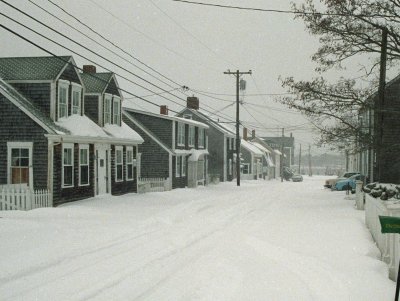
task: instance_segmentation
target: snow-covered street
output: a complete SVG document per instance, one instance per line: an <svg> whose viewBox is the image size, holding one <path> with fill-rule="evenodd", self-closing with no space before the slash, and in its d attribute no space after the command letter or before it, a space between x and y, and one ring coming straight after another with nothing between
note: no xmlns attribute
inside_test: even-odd
<svg viewBox="0 0 400 301"><path fill-rule="evenodd" d="M379 254L364 223L364 212L353 209L354 200L346 200L344 192L333 192L323 189L324 177L306 177L304 182L256 181L244 181L239 188L234 182L193 189L180 189L164 193L132 194L119 197L103 197L73 203L54 208L38 209L26 212L0 212L0 300L297 300L361 300L382 301L394 299L395 284L387 278L387 266L379 260Z"/></svg>

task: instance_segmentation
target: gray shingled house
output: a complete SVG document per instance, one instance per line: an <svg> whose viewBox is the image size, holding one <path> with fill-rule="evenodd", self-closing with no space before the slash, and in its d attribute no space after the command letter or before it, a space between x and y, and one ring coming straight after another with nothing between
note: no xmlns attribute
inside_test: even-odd
<svg viewBox="0 0 400 301"><path fill-rule="evenodd" d="M127 127L121 131L121 111L114 113L115 122L110 121L109 126L102 127L85 115L84 94L86 90L80 73L71 55L61 57L24 57L0 58L0 148L0 185L23 184L34 190L47 189L51 192L54 205L90 197L97 194L108 193L118 194L136 190L134 178L134 151L142 139L138 134ZM103 185L108 182L129 183L133 188L114 189L110 184ZM112 148L114 145L116 151L103 158L100 153ZM101 190L106 186L110 190Z"/></svg>
<svg viewBox="0 0 400 301"><path fill-rule="evenodd" d="M207 124L209 126L208 135L209 145L208 143L209 159L209 173L212 178L219 178L219 181L231 181L236 177L236 173L234 155L236 151L236 143L235 134L229 129L200 110L199 105L199 99L196 97L187 97L187 107L177 114L177 116L190 119Z"/></svg>
<svg viewBox="0 0 400 301"><path fill-rule="evenodd" d="M206 124L192 120L173 116L168 116L168 108L165 106L160 106L160 114L156 114L127 108L123 109L123 121L143 137L144 141L139 147L141 168L140 175L143 178L167 178L169 189L189 187L195 187L200 184L204 186L207 182L208 165L207 133L208 127Z"/></svg>

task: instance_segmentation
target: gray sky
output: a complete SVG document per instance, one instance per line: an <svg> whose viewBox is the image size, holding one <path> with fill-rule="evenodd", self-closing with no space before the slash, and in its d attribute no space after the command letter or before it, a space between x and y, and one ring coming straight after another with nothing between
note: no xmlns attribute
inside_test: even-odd
<svg viewBox="0 0 400 301"><path fill-rule="evenodd" d="M248 87L241 108L241 118L250 130L255 128L258 135L277 136L283 126L286 134L292 132L295 137L297 150L299 143L306 144L314 142L311 127L301 115L282 106L274 101L272 95L249 96L255 94L283 93L278 77L293 76L297 79L310 79L314 74L314 65L310 58L318 46L317 39L306 32L302 21L293 19L292 15L216 8L193 5L165 0L67 0L51 0L131 55L129 56L105 41L66 14L47 0L31 0L123 57L124 60L73 30L28 1L18 0L8 1L17 7L131 72L169 91L183 84L191 89L187 94L199 96L201 107L213 112L226 108L217 114L234 121L235 115L235 106L231 105L235 99L235 77L222 74L228 69L245 71L252 70L253 75L244 75ZM1 2L0 8L2 12L96 62L97 66L101 65L152 90L148 91L118 76L120 87L140 96L163 92L159 89L142 81L131 74L63 38ZM1 57L46 55L47 54L0 28ZM79 67L91 62L32 33L0 15L1 23L58 55L73 55ZM212 1L203 2L271 9L290 9L290 1L282 0ZM172 110L179 111L183 108L185 96L179 89L171 92L180 98L165 93L161 96L145 97L151 101L158 104L166 104ZM125 105L155 111L159 109L139 99L133 99L125 93ZM132 58L137 58L174 82L169 81ZM135 67L132 63L142 68L158 78L152 77ZM226 94L205 96L193 92ZM97 71L105 71L100 66Z"/></svg>

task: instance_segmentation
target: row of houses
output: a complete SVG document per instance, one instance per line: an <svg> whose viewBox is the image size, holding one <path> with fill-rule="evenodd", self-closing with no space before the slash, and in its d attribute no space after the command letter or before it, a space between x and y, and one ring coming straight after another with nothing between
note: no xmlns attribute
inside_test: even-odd
<svg viewBox="0 0 400 301"><path fill-rule="evenodd" d="M359 111L360 136L364 137L355 146L356 151L351 153L347 157L347 169L357 171L366 176L367 182L396 183L400 183L400 160L399 156L400 146L398 139L400 132L400 120L399 116L400 110L400 104L399 100L400 94L400 74L385 85L384 102L380 108L378 92L374 93L367 101L367 105Z"/></svg>
<svg viewBox="0 0 400 301"><path fill-rule="evenodd" d="M0 58L0 187L24 186L31 190L48 190L54 205L105 194L119 195L138 191L142 182L147 183L154 179L162 179L164 190L205 185L212 181L231 181L236 177L235 160L240 160L242 177L246 179L268 179L279 177L281 153L271 147L253 131L251 137L247 137L247 129L243 129L243 137L241 141L240 158L236 158L236 140L233 130L215 120L200 110L198 97L187 97L187 107L175 116L168 115L168 106L160 106L159 114L123 107L124 100L115 75L110 72L96 72L96 66L88 65L78 68L72 56L57 57L22 57Z"/></svg>

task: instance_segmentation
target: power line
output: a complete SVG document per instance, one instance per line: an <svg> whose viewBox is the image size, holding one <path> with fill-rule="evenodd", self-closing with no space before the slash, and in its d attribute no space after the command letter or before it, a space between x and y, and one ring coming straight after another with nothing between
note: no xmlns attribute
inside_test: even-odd
<svg viewBox="0 0 400 301"><path fill-rule="evenodd" d="M57 16L38 4L33 2L32 0L27 0L31 3L56 19L63 23L63 24L76 31L87 38L93 42L97 45L107 50L113 54L117 56L126 62L137 68L143 72L154 78L164 84L172 88L174 87L171 84L167 83L149 72L137 65L128 60L113 50L105 46L104 44L97 41L91 37L62 19ZM101 36L101 37L104 41L105 38Z"/></svg>
<svg viewBox="0 0 400 301"><path fill-rule="evenodd" d="M180 24L174 19L170 16L151 0L148 1L155 7L164 15L175 24L189 35L200 44L215 55L217 57L221 59L227 63L232 65L236 65L235 64L227 60L219 55L218 53L208 46L184 27Z"/></svg>
<svg viewBox="0 0 400 301"><path fill-rule="evenodd" d="M173 0L171 1L195 5L215 7L222 8L242 10L251 11L265 12L272 13L291 14L296 15L307 15L330 16L342 16L347 17L351 16L358 17L373 17L373 15L359 14L351 14L353 15L342 13L330 13L308 12L303 12L291 10L266 9L261 8L247 7L238 6L224 5L209 3L200 2L183 0ZM380 17L393 17L388 15L380 15Z"/></svg>
<svg viewBox="0 0 400 301"><path fill-rule="evenodd" d="M289 93L269 93L251 94L246 94L246 98L248 96L270 96L287 95L292 95L295 93L291 93L287 92ZM226 96L237 96L234 94L227 94L219 93L204 91L199 90L191 89L193 91L200 94L201 93L206 94L204 95L209 95Z"/></svg>
<svg viewBox="0 0 400 301"><path fill-rule="evenodd" d="M136 57L131 54L124 49L118 46L118 45L102 35L96 31L72 14L57 4L50 0L46 0L49 2L60 10L64 12L64 13L72 18L89 30L101 38L105 41L118 49L130 57L148 68L154 72L178 86L183 86L170 78L166 76L160 72L156 70L147 64L143 62Z"/></svg>
<svg viewBox="0 0 400 301"><path fill-rule="evenodd" d="M205 68L204 65L199 64L189 58L188 58L182 54L164 45L163 44L144 33L138 30L130 24L120 18L105 8L94 1L92 0L88 0L91 2L102 10L121 22L133 30L139 33L154 43L182 58L203 68ZM218 71L219 70L213 69L214 71ZM210 69L209 67L206 68ZM52 0L47 0L50 1Z"/></svg>

